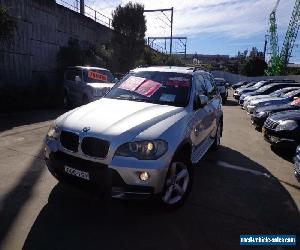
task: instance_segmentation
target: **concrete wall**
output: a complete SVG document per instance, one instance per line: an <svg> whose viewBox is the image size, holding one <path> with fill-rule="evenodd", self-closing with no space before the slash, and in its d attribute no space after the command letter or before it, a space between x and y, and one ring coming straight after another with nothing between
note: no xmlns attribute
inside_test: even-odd
<svg viewBox="0 0 300 250"><path fill-rule="evenodd" d="M265 76L253 77L249 77L237 74L233 74L228 72L220 71L212 71L212 75L213 73L214 77L218 77L223 78L230 83L234 84L240 81L258 81L268 79L292 79L298 81L296 82L300 82L300 75L279 76Z"/></svg>
<svg viewBox="0 0 300 250"><path fill-rule="evenodd" d="M56 4L54 0L0 0L0 5L10 7L9 13L17 20L17 29L13 38L10 42L0 45L0 86L15 85L25 85L29 86L40 79L42 81L53 82L57 81L56 62L56 56L61 46L65 46L70 38L75 38L82 42L88 42L95 45L100 45L109 41L112 34L112 30L98 23L87 17Z"/></svg>

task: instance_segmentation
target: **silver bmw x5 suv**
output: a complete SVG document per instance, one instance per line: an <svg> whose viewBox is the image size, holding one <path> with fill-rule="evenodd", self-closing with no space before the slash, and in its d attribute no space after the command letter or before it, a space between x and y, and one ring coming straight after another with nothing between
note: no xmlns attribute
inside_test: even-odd
<svg viewBox="0 0 300 250"><path fill-rule="evenodd" d="M137 197L143 197L155 194L165 206L176 206L182 203L191 189L193 177L192 167L200 160L210 147L217 149L220 143L223 125L222 101L212 75L206 72L187 67L145 67L132 70L120 80L104 98L75 109L68 112L56 119L51 126L45 138L45 159L49 170L57 179L70 181L98 189L108 186L112 196L120 198Z"/></svg>

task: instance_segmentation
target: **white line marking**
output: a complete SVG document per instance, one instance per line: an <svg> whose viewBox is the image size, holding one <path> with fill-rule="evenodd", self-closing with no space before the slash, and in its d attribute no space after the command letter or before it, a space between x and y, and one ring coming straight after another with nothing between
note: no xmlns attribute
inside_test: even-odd
<svg viewBox="0 0 300 250"><path fill-rule="evenodd" d="M264 176L268 178L275 178L270 175L266 173L259 171L246 168L238 166L222 161L218 161L217 164L219 166L232 169L251 173L255 175L259 175Z"/></svg>

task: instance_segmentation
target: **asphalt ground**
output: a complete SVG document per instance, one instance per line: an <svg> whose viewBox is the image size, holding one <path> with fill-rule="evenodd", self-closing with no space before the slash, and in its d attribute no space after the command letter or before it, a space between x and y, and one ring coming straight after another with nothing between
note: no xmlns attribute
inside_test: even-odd
<svg viewBox="0 0 300 250"><path fill-rule="evenodd" d="M174 211L164 211L151 199L143 201L126 201L98 198L75 187L57 182L46 169L43 159L43 140L51 120L57 117L63 111L42 111L0 115L0 249L91 249L136 250L175 249L197 250L224 249L228 250L241 249L296 249L289 247L244 247L239 245L240 234L297 234L299 247L300 236L300 186L293 175L293 166L291 154L271 150L270 145L263 140L262 134L252 127L248 116L231 98L224 107L224 129L221 148L216 152L209 152L195 168L193 189L185 205Z"/></svg>

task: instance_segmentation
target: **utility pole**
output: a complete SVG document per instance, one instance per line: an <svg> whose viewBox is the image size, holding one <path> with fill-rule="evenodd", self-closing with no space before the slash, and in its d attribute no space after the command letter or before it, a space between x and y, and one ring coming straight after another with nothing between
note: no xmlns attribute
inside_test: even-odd
<svg viewBox="0 0 300 250"><path fill-rule="evenodd" d="M173 7L169 9L158 9L144 10L144 12L162 12L167 18L170 23L169 28L170 26L171 32L171 36L166 39L170 39L170 52L169 50L170 56L172 52L172 48L173 32L173 13L174 9ZM166 16L164 12L166 11L171 11L171 19L170 19ZM148 38L148 42L149 44L149 40Z"/></svg>
<svg viewBox="0 0 300 250"><path fill-rule="evenodd" d="M171 32L170 47L170 56L172 54L172 50L173 38L173 9L174 9L172 6L171 11L171 23L170 21L171 25Z"/></svg>
<svg viewBox="0 0 300 250"><path fill-rule="evenodd" d="M80 12L83 16L85 13L85 5L84 0L80 0Z"/></svg>

